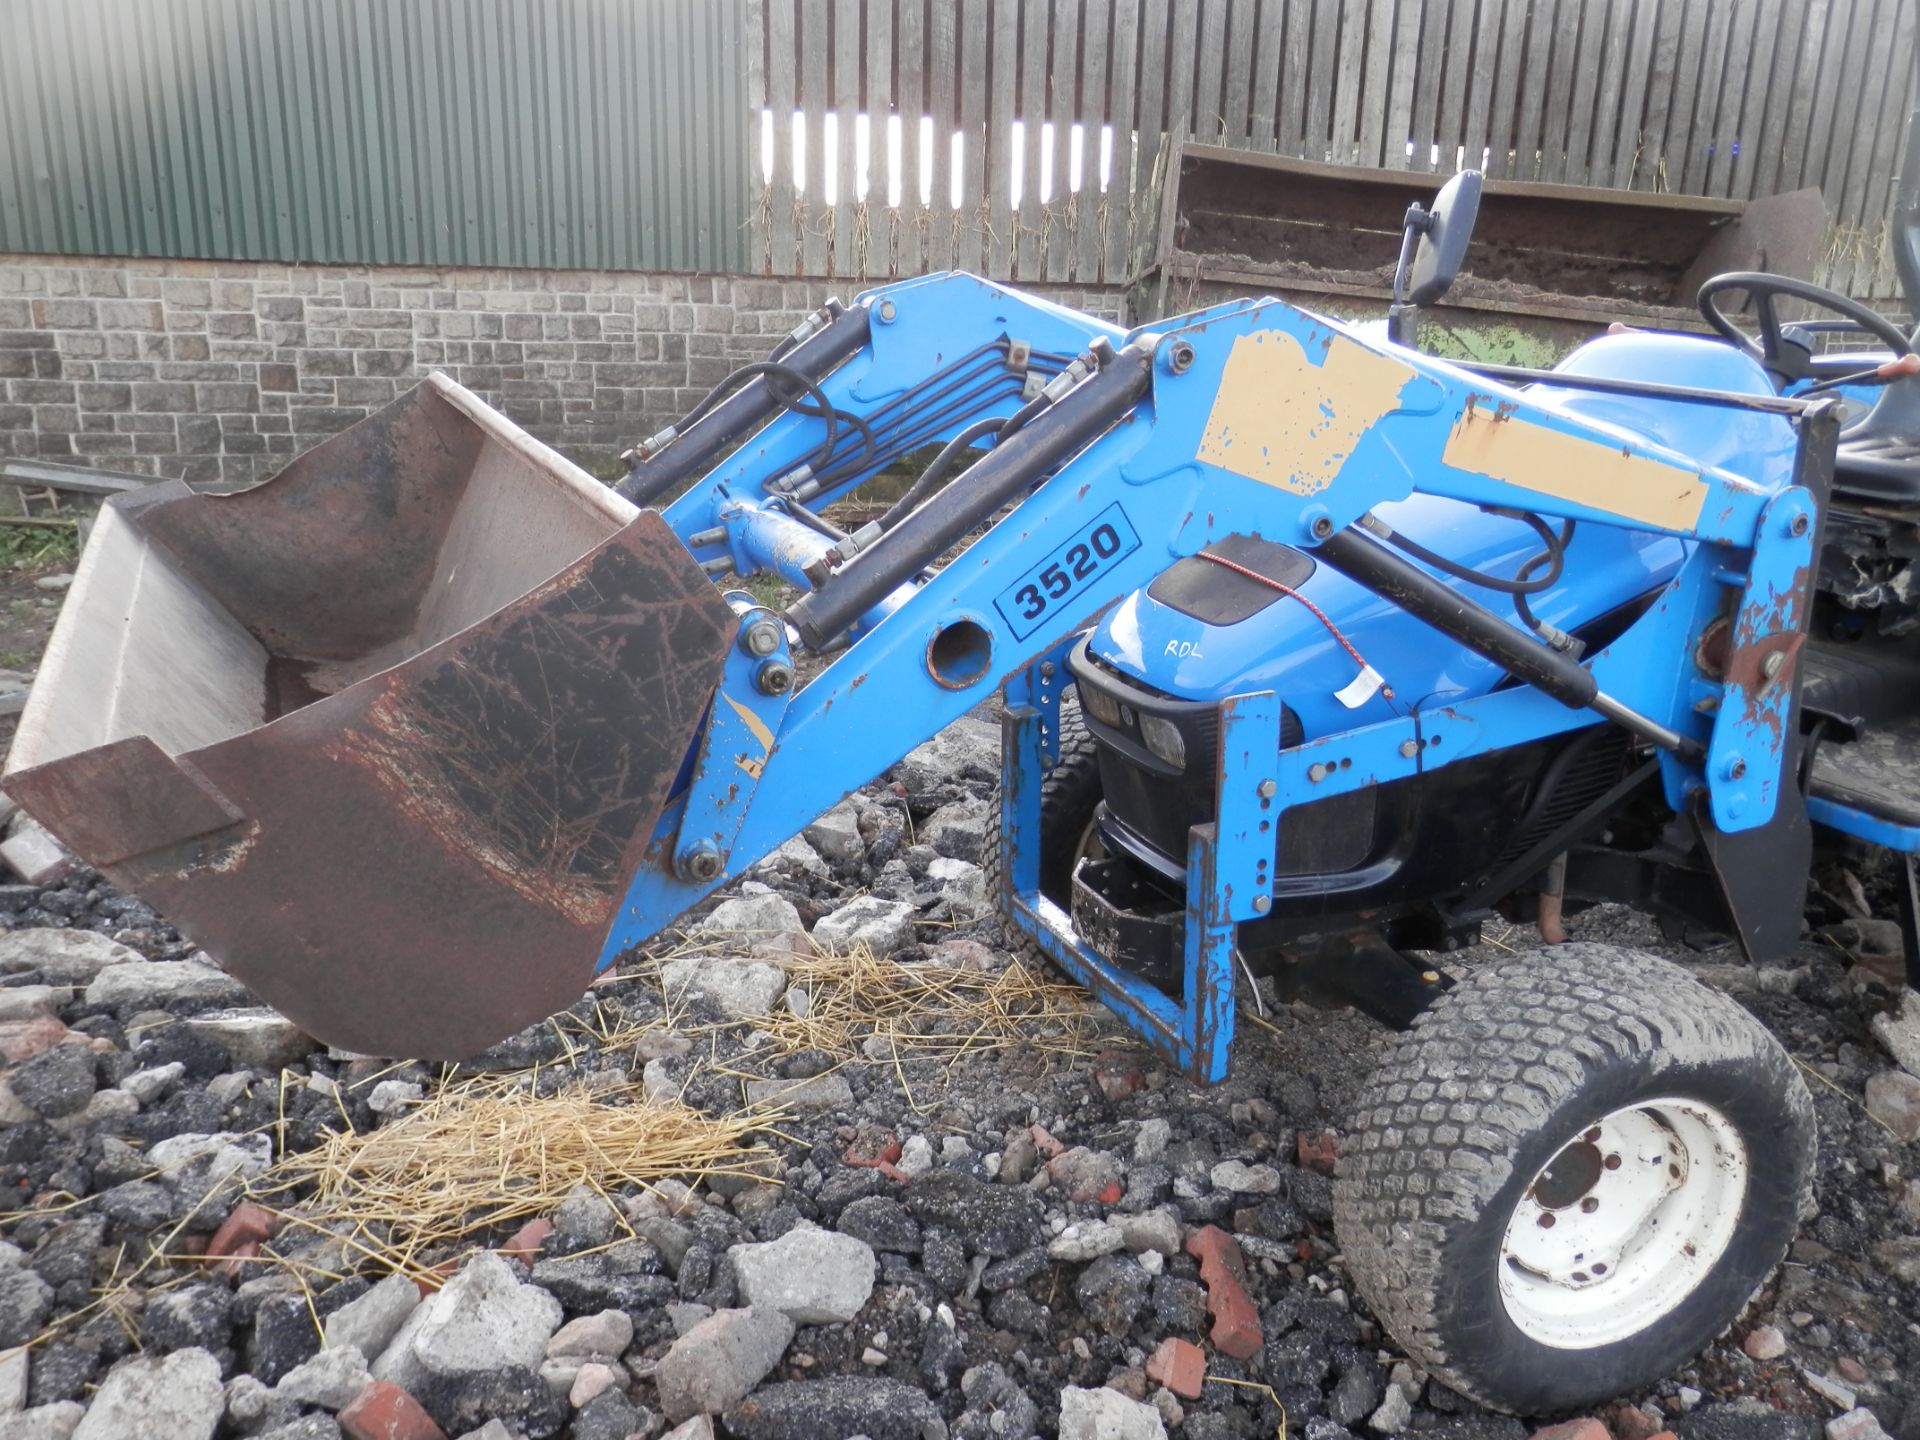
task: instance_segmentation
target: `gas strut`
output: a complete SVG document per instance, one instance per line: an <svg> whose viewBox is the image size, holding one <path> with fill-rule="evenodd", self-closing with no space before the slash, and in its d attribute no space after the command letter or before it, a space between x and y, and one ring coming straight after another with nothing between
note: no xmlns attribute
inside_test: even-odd
<svg viewBox="0 0 1920 1440"><path fill-rule="evenodd" d="M1532 638L1391 550L1353 525L1322 538L1316 551L1332 566L1376 594L1569 707L1594 710L1656 746L1685 755L1698 755L1702 748L1692 739L1631 709L1601 691L1593 673L1572 657Z"/></svg>

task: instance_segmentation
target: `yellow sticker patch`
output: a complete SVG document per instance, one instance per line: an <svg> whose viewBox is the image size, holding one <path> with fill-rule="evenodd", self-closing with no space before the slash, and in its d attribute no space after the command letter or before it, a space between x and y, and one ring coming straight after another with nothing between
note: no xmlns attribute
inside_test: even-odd
<svg viewBox="0 0 1920 1440"><path fill-rule="evenodd" d="M1405 385L1418 374L1413 367L1331 331L1324 356L1316 365L1293 333L1276 328L1235 338L1195 458L1251 480L1302 495L1318 494L1332 483L1362 435L1383 417L1398 409Z"/></svg>
<svg viewBox="0 0 1920 1440"><path fill-rule="evenodd" d="M1469 406L1454 424L1441 458L1450 467L1651 526L1682 531L1696 527L1709 487L1697 471L1651 457L1625 452L1618 443L1581 437L1487 407Z"/></svg>

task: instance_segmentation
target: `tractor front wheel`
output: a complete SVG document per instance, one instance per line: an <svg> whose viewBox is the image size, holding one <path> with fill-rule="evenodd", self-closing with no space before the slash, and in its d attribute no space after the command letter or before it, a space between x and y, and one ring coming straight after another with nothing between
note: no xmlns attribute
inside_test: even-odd
<svg viewBox="0 0 1920 1440"><path fill-rule="evenodd" d="M1606 945L1569 943L1480 970L1438 999L1393 1046L1349 1126L1335 1198L1335 1227L1356 1287L1408 1354L1456 1389L1495 1408L1549 1415L1629 1393L1668 1374L1731 1326L1783 1257L1810 1197L1816 1140L1812 1102L1786 1051L1746 1010L1665 960Z"/></svg>
<svg viewBox="0 0 1920 1440"><path fill-rule="evenodd" d="M1058 714L1058 755L1040 782L1040 892L1063 909L1071 910L1073 876L1080 859L1105 854L1094 819L1103 796L1096 745L1084 722L1076 694L1070 691L1062 699ZM996 823L983 851L987 893L997 899L1000 892L1000 857L998 821L1002 800L997 786L990 808ZM1037 954L1037 947L1022 945L1022 950Z"/></svg>

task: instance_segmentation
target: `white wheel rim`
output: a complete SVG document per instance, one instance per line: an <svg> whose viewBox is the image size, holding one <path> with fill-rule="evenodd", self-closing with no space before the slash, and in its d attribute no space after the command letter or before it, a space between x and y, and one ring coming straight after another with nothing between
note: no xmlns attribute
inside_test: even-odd
<svg viewBox="0 0 1920 1440"><path fill-rule="evenodd" d="M1556 1349L1593 1349L1637 1335L1678 1307L1698 1287L1724 1253L1738 1225L1748 1181L1747 1147L1724 1113L1696 1100L1660 1099L1616 1110L1568 1141L1530 1183L1506 1226L1499 1263L1499 1291L1509 1319L1529 1338Z"/></svg>

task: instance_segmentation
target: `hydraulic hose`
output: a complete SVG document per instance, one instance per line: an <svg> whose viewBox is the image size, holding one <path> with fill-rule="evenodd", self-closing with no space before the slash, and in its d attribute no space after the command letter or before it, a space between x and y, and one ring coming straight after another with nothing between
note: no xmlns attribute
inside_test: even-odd
<svg viewBox="0 0 1920 1440"><path fill-rule="evenodd" d="M939 491L834 574L824 587L796 601L785 614L811 648L820 649L901 584L915 576L946 549L1006 504L1016 499L1120 420L1147 393L1151 378L1152 351L1131 344L1112 355L1102 367L1054 403L1045 424L1031 424L1000 441L956 482Z"/></svg>
<svg viewBox="0 0 1920 1440"><path fill-rule="evenodd" d="M729 445L770 417L784 402L776 380L757 374L710 406L697 420L670 428L650 455L637 456L617 491L636 505L648 505L696 474ZM866 305L841 310L823 328L792 348L778 363L816 383L868 344L870 313Z"/></svg>

